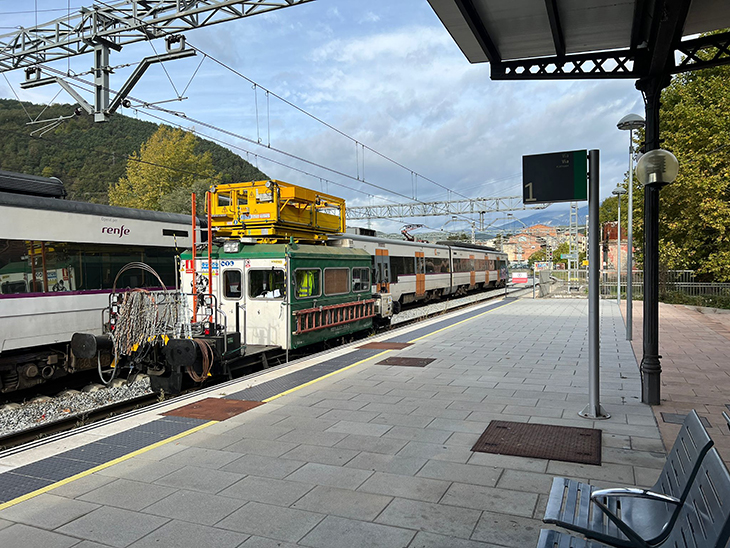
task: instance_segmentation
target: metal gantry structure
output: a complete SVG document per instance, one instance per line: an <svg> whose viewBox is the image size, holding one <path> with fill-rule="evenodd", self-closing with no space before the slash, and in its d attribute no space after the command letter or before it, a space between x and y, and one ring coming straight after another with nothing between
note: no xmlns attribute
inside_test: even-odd
<svg viewBox="0 0 730 548"><path fill-rule="evenodd" d="M387 219L392 218L400 219L406 218L436 216L471 215L479 215L479 228L483 231L484 223L484 215L491 213L522 210L539 209L545 209L548 204L540 204L525 206L522 201L522 196L509 196L490 198L480 197L462 200L450 200L434 202L412 202L400 204L392 204L351 207L347 209L347 220L357 220L377 218Z"/></svg>
<svg viewBox="0 0 730 548"><path fill-rule="evenodd" d="M0 35L0 72L22 69L26 69L26 80L21 87L27 88L54 83L58 83L77 100L83 109L94 116L94 121L103 122L120 106L145 71L151 64L195 55L195 50L186 49L181 33L191 30L264 13L313 1L309 0L127 0L115 2L94 4L44 24ZM119 51L126 45L165 37L167 50L164 54L146 57L111 101L110 96L109 77L113 70L109 63L110 50ZM43 76L41 65L87 53L94 53L93 67L95 94L94 106L90 105L64 80L57 76Z"/></svg>

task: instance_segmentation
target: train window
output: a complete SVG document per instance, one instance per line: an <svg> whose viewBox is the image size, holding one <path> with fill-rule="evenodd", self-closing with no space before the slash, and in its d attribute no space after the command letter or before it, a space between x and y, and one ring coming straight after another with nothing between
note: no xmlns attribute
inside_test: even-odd
<svg viewBox="0 0 730 548"><path fill-rule="evenodd" d="M370 272L369 268L359 268L357 267L352 269L352 292L361 292L366 291L370 289Z"/></svg>
<svg viewBox="0 0 730 548"><path fill-rule="evenodd" d="M350 272L348 268L324 268L324 289L325 295L336 295L349 293L349 284Z"/></svg>
<svg viewBox="0 0 730 548"><path fill-rule="evenodd" d="M242 294L242 274L240 270L226 270L223 272L224 296L228 299L237 300L241 298Z"/></svg>
<svg viewBox="0 0 730 548"><path fill-rule="evenodd" d="M415 261L414 257L404 257L390 256L390 263L392 271L392 281L397 282L400 276L411 275L415 274Z"/></svg>
<svg viewBox="0 0 730 548"><path fill-rule="evenodd" d="M10 282L13 287L0 288L1 294L18 293L23 285L29 293L46 293L65 291L107 290L113 287L116 275L122 267L131 262L143 262L155 269L167 287L174 287L177 274L174 249L162 247L148 247L91 243L51 242L0 239L0 279L3 283ZM159 288L157 278L143 271L133 269L126 272L117 280L116 288Z"/></svg>
<svg viewBox="0 0 730 548"><path fill-rule="evenodd" d="M286 283L284 270L271 268L272 269L251 269L247 270L248 284L248 294L250 298L263 299L283 299L286 294ZM229 272L239 272L237 271L226 271Z"/></svg>
<svg viewBox="0 0 730 548"><path fill-rule="evenodd" d="M425 274L426 270L425 257L421 256L420 257L416 257L416 273L419 274Z"/></svg>
<svg viewBox="0 0 730 548"><path fill-rule="evenodd" d="M295 288L295 294L298 299L317 297L321 295L321 269L297 269L294 276Z"/></svg>

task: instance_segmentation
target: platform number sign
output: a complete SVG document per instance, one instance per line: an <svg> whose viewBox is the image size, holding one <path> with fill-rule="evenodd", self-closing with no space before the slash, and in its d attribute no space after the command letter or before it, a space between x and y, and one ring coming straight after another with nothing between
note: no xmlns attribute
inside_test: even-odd
<svg viewBox="0 0 730 548"><path fill-rule="evenodd" d="M523 156L523 201L524 205L543 203L587 201L587 150L572 151Z"/></svg>

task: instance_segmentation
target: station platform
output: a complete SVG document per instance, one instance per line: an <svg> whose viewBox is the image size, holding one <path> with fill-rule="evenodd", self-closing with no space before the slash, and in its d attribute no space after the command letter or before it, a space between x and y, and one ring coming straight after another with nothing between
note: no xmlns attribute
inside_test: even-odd
<svg viewBox="0 0 730 548"><path fill-rule="evenodd" d="M158 547L392 547L535 547L553 475L568 476L602 486L651 486L664 463L665 450L652 408L640 403L639 370L630 343L626 341L621 312L614 302L601 302L601 402L612 418L597 422L577 416L588 401L587 299L534 300L505 298L442 316L177 399L0 454L0 546L31 548ZM494 420L601 429L601 465L594 465L471 451L485 429ZM207 408L212 398L220 405Z"/></svg>

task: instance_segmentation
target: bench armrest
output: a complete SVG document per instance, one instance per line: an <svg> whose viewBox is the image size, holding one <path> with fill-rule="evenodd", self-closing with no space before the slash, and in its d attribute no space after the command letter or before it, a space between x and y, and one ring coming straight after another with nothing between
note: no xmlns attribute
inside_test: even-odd
<svg viewBox="0 0 730 548"><path fill-rule="evenodd" d="M608 488L610 489L605 489L593 491L590 499L600 505L599 501L597 499L601 497L630 497L643 498L673 504L679 504L682 502L675 497L650 491L645 489L631 488Z"/></svg>

